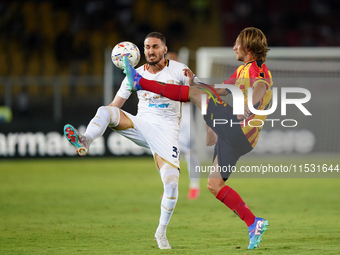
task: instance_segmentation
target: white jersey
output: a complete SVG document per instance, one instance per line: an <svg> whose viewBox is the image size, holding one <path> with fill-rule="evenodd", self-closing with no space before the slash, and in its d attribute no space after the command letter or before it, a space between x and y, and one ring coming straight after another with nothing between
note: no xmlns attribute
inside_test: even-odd
<svg viewBox="0 0 340 255"><path fill-rule="evenodd" d="M171 132L175 132L178 134L180 128L181 112L181 102L171 100L158 94L145 90L141 90L136 92L139 100L137 116L141 117L151 123L158 125ZM147 79L167 83L182 85L188 85L188 78L184 74L183 69L188 68L186 65L173 60L166 60L166 65L160 72L153 74L146 70L146 64L136 69L138 73ZM125 77L117 94L117 95L127 100L131 94L126 84L127 80Z"/></svg>

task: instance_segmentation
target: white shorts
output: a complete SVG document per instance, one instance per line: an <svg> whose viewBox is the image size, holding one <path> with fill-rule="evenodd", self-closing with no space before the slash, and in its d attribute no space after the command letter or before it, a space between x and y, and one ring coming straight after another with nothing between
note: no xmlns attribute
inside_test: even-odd
<svg viewBox="0 0 340 255"><path fill-rule="evenodd" d="M178 136L175 131L172 133L167 131L162 127L149 122L143 118L136 116L134 116L122 110L127 117L131 120L133 124L133 128L129 128L124 130L119 130L113 129L118 133L122 135L132 141L136 144L140 146L145 147L150 149L154 157L156 154L162 158L166 162L175 167L179 169L179 154L180 154L178 142Z"/></svg>

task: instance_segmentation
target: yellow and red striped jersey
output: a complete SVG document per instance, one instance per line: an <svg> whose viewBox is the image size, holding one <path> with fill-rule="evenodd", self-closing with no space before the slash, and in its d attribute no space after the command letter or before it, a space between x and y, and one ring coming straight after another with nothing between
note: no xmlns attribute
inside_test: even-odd
<svg viewBox="0 0 340 255"><path fill-rule="evenodd" d="M246 63L237 68L233 75L227 80L222 83L227 84L232 84L238 87L242 91L244 96L245 104L248 104L248 88L254 88L259 81L263 82L267 84L267 89L265 94L261 100L254 107L255 109L260 110L265 110L271 107L272 97L272 92L271 88L273 84L271 73L267 67L263 62L257 60L253 60ZM261 115L251 114L249 118L244 121L245 125L241 124L242 130L252 147L256 147L255 146L258 140L259 134L261 130L266 119L267 115Z"/></svg>

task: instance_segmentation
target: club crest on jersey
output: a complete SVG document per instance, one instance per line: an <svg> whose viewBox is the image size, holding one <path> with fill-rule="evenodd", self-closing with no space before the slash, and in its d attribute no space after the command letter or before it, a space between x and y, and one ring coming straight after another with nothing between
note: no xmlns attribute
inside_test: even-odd
<svg viewBox="0 0 340 255"><path fill-rule="evenodd" d="M142 97L150 103L155 102L152 100L156 100L162 98L162 96L157 94L147 92L140 95L142 96Z"/></svg>

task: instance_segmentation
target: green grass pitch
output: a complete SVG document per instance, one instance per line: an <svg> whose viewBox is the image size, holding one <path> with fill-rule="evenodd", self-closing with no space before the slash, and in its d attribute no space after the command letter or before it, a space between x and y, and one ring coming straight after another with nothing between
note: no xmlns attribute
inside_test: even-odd
<svg viewBox="0 0 340 255"><path fill-rule="evenodd" d="M247 251L248 241L247 227L244 222L210 194L206 188L206 179L201 179L201 195L197 201L187 201L188 175L184 162L181 172L178 202L166 234L173 250L159 250L153 237L159 219L162 185L152 158L81 158L37 160L33 159L0 160L0 254L68 254L220 254L340 254L340 178L231 178L227 183L239 193L257 217L265 217L270 224L259 249ZM271 159L267 157L263 161L279 164L290 159ZM293 162L304 164L316 158L296 158ZM324 162L320 158L320 163L340 161L335 157ZM240 161L244 164L252 158L245 158Z"/></svg>

